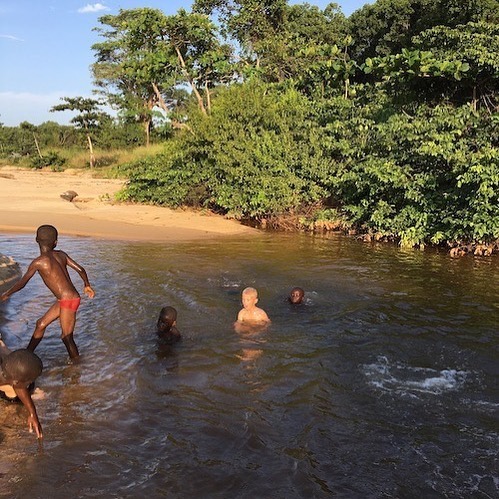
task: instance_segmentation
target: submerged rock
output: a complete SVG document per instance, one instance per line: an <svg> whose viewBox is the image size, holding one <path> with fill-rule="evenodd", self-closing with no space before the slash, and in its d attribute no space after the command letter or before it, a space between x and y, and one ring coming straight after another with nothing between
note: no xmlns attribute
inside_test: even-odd
<svg viewBox="0 0 499 499"><path fill-rule="evenodd" d="M17 280L21 277L21 270L19 264L9 257L0 253L0 293L7 291L10 287L14 285Z"/></svg>

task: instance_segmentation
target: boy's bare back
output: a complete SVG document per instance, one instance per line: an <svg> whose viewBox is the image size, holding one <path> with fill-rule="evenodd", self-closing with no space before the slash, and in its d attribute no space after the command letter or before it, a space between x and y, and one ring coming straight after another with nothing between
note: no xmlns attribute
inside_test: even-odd
<svg viewBox="0 0 499 499"><path fill-rule="evenodd" d="M64 252L59 250L53 250L44 253L35 259L30 266L32 266L34 272L38 271L44 283L54 295L58 299L78 297L79 295L69 276L67 266L74 268L79 266Z"/></svg>

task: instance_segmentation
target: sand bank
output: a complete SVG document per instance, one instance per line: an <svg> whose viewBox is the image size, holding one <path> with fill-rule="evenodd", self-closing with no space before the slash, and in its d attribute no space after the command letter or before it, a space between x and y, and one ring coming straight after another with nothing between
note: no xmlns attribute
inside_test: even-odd
<svg viewBox="0 0 499 499"><path fill-rule="evenodd" d="M0 232L34 232L39 225L50 224L56 226L61 234L80 236L90 236L104 239L170 242L205 239L225 236L258 234L257 230L242 225L237 222L212 213L189 210L173 210L168 208L146 205L115 203L114 196L124 185L124 180L94 178L90 171L76 171L68 170L62 173L49 171L31 170L8 166L0 167ZM61 194L69 190L75 191L78 195L72 202L61 198Z"/></svg>

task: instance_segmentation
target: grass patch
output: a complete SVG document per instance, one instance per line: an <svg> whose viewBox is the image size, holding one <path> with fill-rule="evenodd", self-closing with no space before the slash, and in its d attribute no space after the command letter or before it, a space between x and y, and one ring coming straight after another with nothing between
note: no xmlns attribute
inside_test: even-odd
<svg viewBox="0 0 499 499"><path fill-rule="evenodd" d="M42 159L32 156L12 155L0 158L0 166L16 166L28 168L33 168L35 163L41 167L46 167L56 171L63 171L67 169L78 170L90 170L89 157L88 150L83 150L79 148L51 148L50 150L42 151ZM132 149L120 149L112 150L96 149L94 152L96 162L93 171L94 175L109 178L127 178L127 169L120 166L134 162L159 153L164 148L163 144L156 144L148 147L143 146ZM57 158L57 160L51 164L50 158Z"/></svg>

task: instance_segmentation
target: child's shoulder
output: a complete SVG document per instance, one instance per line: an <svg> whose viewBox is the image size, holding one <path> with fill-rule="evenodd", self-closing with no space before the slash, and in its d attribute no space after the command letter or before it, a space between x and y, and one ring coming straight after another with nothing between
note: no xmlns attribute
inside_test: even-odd
<svg viewBox="0 0 499 499"><path fill-rule="evenodd" d="M158 333L158 337L163 344L173 344L178 342L181 340L181 336L180 332L176 329L171 329L170 331L161 333Z"/></svg>

